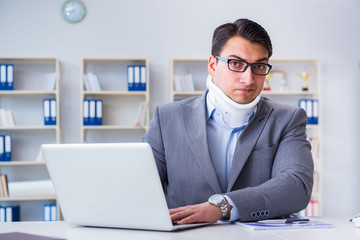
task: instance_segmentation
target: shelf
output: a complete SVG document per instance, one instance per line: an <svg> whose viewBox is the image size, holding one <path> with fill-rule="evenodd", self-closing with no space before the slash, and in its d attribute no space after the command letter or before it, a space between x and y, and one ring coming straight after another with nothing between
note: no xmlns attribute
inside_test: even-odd
<svg viewBox="0 0 360 240"><path fill-rule="evenodd" d="M122 96L120 95L127 96L146 96L147 93L144 91L100 91L96 92L90 91L83 91L84 95L111 95Z"/></svg>
<svg viewBox="0 0 360 240"><path fill-rule="evenodd" d="M32 126L28 125L26 126L22 126L6 127L0 127L0 130L37 130L35 131L40 130L57 130L58 128L58 126L56 125L46 126L36 125Z"/></svg>
<svg viewBox="0 0 360 240"><path fill-rule="evenodd" d="M56 200L56 195L35 195L33 196L22 196L12 197L4 198L0 198L0 202L9 201L30 201L47 200Z"/></svg>
<svg viewBox="0 0 360 240"><path fill-rule="evenodd" d="M146 130L147 128L146 126L142 126L136 127L138 126L133 126L127 125L129 126L113 125L102 125L100 126L83 126L83 129L86 130L120 130Z"/></svg>
<svg viewBox="0 0 360 240"><path fill-rule="evenodd" d="M35 166L40 165L38 166L45 165L45 162L29 161L23 161L17 160L19 161L8 161L10 162L2 161L0 162L0 166Z"/></svg>
<svg viewBox="0 0 360 240"><path fill-rule="evenodd" d="M0 90L0 96L5 95L10 95L8 96L15 95L22 95L26 96L37 95L57 95L57 92L55 91L51 91L33 90L14 90L8 91L4 90Z"/></svg>
<svg viewBox="0 0 360 240"><path fill-rule="evenodd" d="M291 91L293 92L287 91L289 92L283 91L284 92L278 91L262 91L261 95L265 96L269 95L290 96L302 96L300 95L307 96L312 95L316 95L320 94L318 92L306 91Z"/></svg>

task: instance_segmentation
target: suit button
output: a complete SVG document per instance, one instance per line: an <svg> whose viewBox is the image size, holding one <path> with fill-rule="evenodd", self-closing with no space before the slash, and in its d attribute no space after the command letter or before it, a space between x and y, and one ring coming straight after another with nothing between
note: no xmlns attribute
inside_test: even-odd
<svg viewBox="0 0 360 240"><path fill-rule="evenodd" d="M254 212L252 212L251 215L252 218L256 218L256 213Z"/></svg>
<svg viewBox="0 0 360 240"><path fill-rule="evenodd" d="M265 216L268 216L269 214L269 210L265 210L264 212Z"/></svg>

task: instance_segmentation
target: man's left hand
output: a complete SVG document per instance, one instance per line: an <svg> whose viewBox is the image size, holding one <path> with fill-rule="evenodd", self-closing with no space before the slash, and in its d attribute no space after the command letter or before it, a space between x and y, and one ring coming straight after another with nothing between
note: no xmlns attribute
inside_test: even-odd
<svg viewBox="0 0 360 240"><path fill-rule="evenodd" d="M216 222L222 218L222 214L220 208L211 204L207 202L202 203L194 205L190 205L173 209L169 209L169 211L171 218L172 222L178 222L176 223L180 225L183 224L197 223L208 222Z"/></svg>

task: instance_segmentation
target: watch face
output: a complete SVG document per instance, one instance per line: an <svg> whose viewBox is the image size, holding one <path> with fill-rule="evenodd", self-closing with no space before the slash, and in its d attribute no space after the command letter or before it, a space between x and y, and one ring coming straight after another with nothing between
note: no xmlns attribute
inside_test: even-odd
<svg viewBox="0 0 360 240"><path fill-rule="evenodd" d="M68 0L63 4L62 11L63 18L67 21L71 23L75 23L79 22L85 17L86 13L86 9L84 4L78 0Z"/></svg>
<svg viewBox="0 0 360 240"><path fill-rule="evenodd" d="M224 197L223 196L219 194L214 194L216 195L212 195L209 200L213 203L215 204L219 204L223 201Z"/></svg>

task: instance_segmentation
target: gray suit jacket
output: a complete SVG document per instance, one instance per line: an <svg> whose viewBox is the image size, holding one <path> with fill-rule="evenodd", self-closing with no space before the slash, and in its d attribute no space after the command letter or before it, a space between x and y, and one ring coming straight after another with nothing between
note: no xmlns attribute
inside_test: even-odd
<svg viewBox="0 0 360 240"><path fill-rule="evenodd" d="M287 215L304 209L307 205L311 196L313 180L313 163L310 144L306 139L306 127L307 119L306 114L302 109L274 103L263 97L258 104L257 112L239 137L236 146L226 195L230 197L235 204L243 221L251 221ZM211 195L223 192L219 181L208 149L206 125L206 93L200 97L191 98L157 107L152 118L148 132L143 136L143 141L148 142L152 147L161 180L164 185L168 206L170 208L206 202Z"/></svg>

